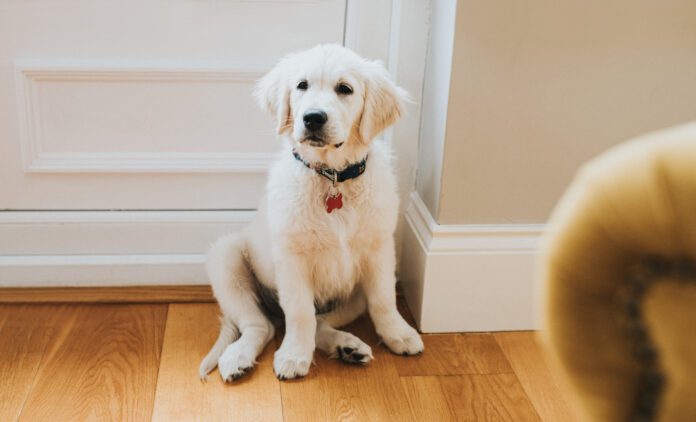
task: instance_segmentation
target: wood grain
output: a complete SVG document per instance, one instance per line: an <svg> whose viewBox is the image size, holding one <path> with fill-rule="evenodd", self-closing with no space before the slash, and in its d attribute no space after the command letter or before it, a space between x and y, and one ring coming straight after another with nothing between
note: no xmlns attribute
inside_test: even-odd
<svg viewBox="0 0 696 422"><path fill-rule="evenodd" d="M195 285L193 286L158 286L86 287L82 288L72 287L50 288L0 288L0 303L165 303L188 302L215 302L210 286L204 285Z"/></svg>
<svg viewBox="0 0 696 422"><path fill-rule="evenodd" d="M60 329L70 325L70 310L64 307L52 306L31 307L23 305L5 305L0 307L0 379L2 383L0 390L0 420L4 421L17 420L33 383L43 355L50 340L59 333Z"/></svg>
<svg viewBox="0 0 696 422"><path fill-rule="evenodd" d="M153 416L153 421L172 421L176 420L189 421L283 421L279 382L273 374L272 365L273 347L267 347L253 371L245 377L232 384L224 384L216 370L210 374L206 383L200 382L197 372L199 364L217 338L219 328L218 307L214 304L172 304L170 308L167 320Z"/></svg>
<svg viewBox="0 0 696 422"><path fill-rule="evenodd" d="M364 316L343 329L356 335L371 347L375 359L366 366L350 365L334 359L329 359L320 351L315 351L315 363L312 367L308 376L303 379L281 383L281 389L285 421L401 421L413 420L410 410L405 400L398 373L394 364L395 360L418 359L413 357L395 356L382 345L378 345L378 338L368 317ZM279 347L282 336L282 331L276 338Z"/></svg>
<svg viewBox="0 0 696 422"><path fill-rule="evenodd" d="M490 374L486 375L466 375L438 377L450 408L458 421L507 421L516 422L541 420L538 416L514 374Z"/></svg>
<svg viewBox="0 0 696 422"><path fill-rule="evenodd" d="M73 317L68 327L52 337L42 360L33 385L20 416L20 420L33 421L45 420L56 421L108 420L131 421L142 421L150 419L155 392L157 373L167 305L76 305L69 308Z"/></svg>
<svg viewBox="0 0 696 422"><path fill-rule="evenodd" d="M442 388L439 377L433 376L411 376L407 377L401 377L401 384L411 412L415 421L437 421L444 422L456 420L456 416L448 404L445 393Z"/></svg>
<svg viewBox="0 0 696 422"><path fill-rule="evenodd" d="M404 376L427 375L449 375L478 374L511 373L512 369L492 334L449 334L437 335L424 335L425 353L417 358L413 359L402 359L397 361L396 365L399 375Z"/></svg>
<svg viewBox="0 0 696 422"><path fill-rule="evenodd" d="M536 338L536 332L508 332L506 333L496 333L495 337L504 352L521 384L534 407L543 420L552 421L573 421L577 420L557 383L544 354Z"/></svg>
<svg viewBox="0 0 696 422"><path fill-rule="evenodd" d="M399 377L394 371L390 373L373 366L370 370L361 376L329 377L314 371L305 379L282 383L281 388L285 421L386 421L390 420L401 421L408 421L412 419L409 409L399 398L403 398Z"/></svg>
<svg viewBox="0 0 696 422"><path fill-rule="evenodd" d="M470 420L477 421L570 421L574 420L532 333L461 334L425 335L426 351L421 357L395 356L379 343L369 318L363 317L346 328L372 346L375 360L366 366L355 366L329 359L317 350L310 374L304 379L280 383L273 374L272 357L282 338L282 330L261 356L255 371L232 385L223 384L216 370L206 384L197 378L197 365L217 337L218 311L216 304L194 303L166 305L152 304L132 305L0 305L0 420L53 421L111 420L202 421L206 420L297 421L369 420L428 421Z"/></svg>

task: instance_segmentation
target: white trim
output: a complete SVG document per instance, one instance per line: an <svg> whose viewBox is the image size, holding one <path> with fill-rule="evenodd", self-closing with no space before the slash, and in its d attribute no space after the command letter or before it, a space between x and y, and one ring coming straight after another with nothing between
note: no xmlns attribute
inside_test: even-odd
<svg viewBox="0 0 696 422"><path fill-rule="evenodd" d="M107 286L163 285L201 285L207 283L203 266L205 254L126 254L124 255L48 255L26 256L0 256L0 287L66 287Z"/></svg>
<svg viewBox="0 0 696 422"><path fill-rule="evenodd" d="M206 251L211 243L223 234L238 232L248 225L256 212L251 210L228 210L206 211L181 210L177 211L8 211L0 212L0 276L0 287L58 287L81 286L166 285L207 284L203 265Z"/></svg>
<svg viewBox="0 0 696 422"><path fill-rule="evenodd" d="M344 23L344 28L343 45L353 50L358 49L358 43L360 27L359 28L360 21L359 16L360 6L358 2L354 0L346 0Z"/></svg>
<svg viewBox="0 0 696 422"><path fill-rule="evenodd" d="M417 235L424 248L431 254L440 253L456 254L460 253L519 252L528 252L537 250L540 234L545 226L541 224L485 224L443 225L437 224L419 195L413 191L406 212L407 220Z"/></svg>
<svg viewBox="0 0 696 422"><path fill-rule="evenodd" d="M161 211L151 211L147 210L137 211L52 211L0 211L0 226L10 224L54 224L63 225L68 224L121 223L126 222L130 224L161 223L249 223L256 211L250 210L221 210L211 211L201 210Z"/></svg>
<svg viewBox="0 0 696 422"><path fill-rule="evenodd" d="M426 332L486 331L532 329L537 327L534 309L537 295L534 279L534 269L540 241L545 226L540 224L460 225L441 225L436 222L418 195L413 193L407 208L403 250L400 273L405 295L420 329Z"/></svg>
<svg viewBox="0 0 696 422"><path fill-rule="evenodd" d="M156 285L187 285L207 283L203 265L206 251L211 243L223 234L238 232L248 225L257 211L246 210L182 211L10 211L0 212L0 282L0 287L46 287Z"/></svg>
<svg viewBox="0 0 696 422"><path fill-rule="evenodd" d="M392 0L389 12L389 30L386 42L387 48L386 62L388 70L397 84L409 92L413 101L406 105L405 116L384 133L384 139L393 147L395 159L394 164L396 173L399 177L400 219L396 233L397 254L401 255L402 236L405 228L404 216L410 193L416 182L416 170L418 159L421 108L426 55L427 50L431 0L417 2L398 0ZM386 21L381 25L387 25Z"/></svg>
<svg viewBox="0 0 696 422"><path fill-rule="evenodd" d="M126 254L124 255L42 255L20 256L0 256L0 267L8 268L11 267L62 267L116 265L138 266L143 265L174 264L202 264L204 261L203 254L146 254L130 255Z"/></svg>
<svg viewBox="0 0 696 422"><path fill-rule="evenodd" d="M390 21L392 13L392 6L391 1L384 1L368 2L360 0L346 0L343 44L363 57L373 60L377 59L387 64L390 57Z"/></svg>
<svg viewBox="0 0 696 422"><path fill-rule="evenodd" d="M145 153L45 153L42 148L42 122L38 104L38 83L44 81L97 81L104 82L127 81L150 82L205 82L209 83L228 82L251 83L261 77L269 65L221 62L186 65L176 62L141 63L137 62L83 61L68 62L60 61L34 61L20 60L15 62L17 97L20 120L20 138L24 170L29 173L56 173L153 172L213 172L256 173L266 171L274 157L274 153Z"/></svg>
<svg viewBox="0 0 696 422"><path fill-rule="evenodd" d="M386 65L391 76L396 79L398 72L398 66L401 29L402 4L402 0L392 0L390 14L390 21L389 42L388 57Z"/></svg>
<svg viewBox="0 0 696 422"><path fill-rule="evenodd" d="M419 151L416 159L418 163L418 176L416 180L416 189L435 215L439 215L441 183L447 133L449 102L454 44L456 32L456 18L457 4L456 0L431 1L429 20L429 31L423 81L422 102L419 129Z"/></svg>
<svg viewBox="0 0 696 422"><path fill-rule="evenodd" d="M204 253L213 241L223 234L242 231L250 222L257 211L240 210L197 211L193 210L170 211L6 211L0 212L0 255L76 256L81 255L128 255L197 254ZM0 282L6 279L0 271Z"/></svg>
<svg viewBox="0 0 696 422"><path fill-rule="evenodd" d="M31 173L60 173L67 172L74 173L78 172L101 173L121 173L136 172L141 173L172 172L221 173L225 172L244 173L266 172L274 158L274 154L256 153L44 153L40 152L30 158L30 162L25 162L25 171ZM29 152L37 149L30 147Z"/></svg>

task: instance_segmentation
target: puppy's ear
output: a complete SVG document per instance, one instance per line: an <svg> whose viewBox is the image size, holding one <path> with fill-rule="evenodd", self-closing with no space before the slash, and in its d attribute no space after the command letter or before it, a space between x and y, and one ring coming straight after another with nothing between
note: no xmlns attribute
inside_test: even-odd
<svg viewBox="0 0 696 422"><path fill-rule="evenodd" d="M260 107L268 113L275 117L277 121L277 133L281 134L291 129L292 123L292 116L290 102L290 82L288 76L288 71L290 66L291 56L286 56L271 70L258 81L254 89L254 95Z"/></svg>
<svg viewBox="0 0 696 422"><path fill-rule="evenodd" d="M359 131L362 142L368 143L381 132L393 124L404 112L405 103L412 101L408 93L393 82L388 72L380 62L366 62L366 74L364 104L359 126Z"/></svg>

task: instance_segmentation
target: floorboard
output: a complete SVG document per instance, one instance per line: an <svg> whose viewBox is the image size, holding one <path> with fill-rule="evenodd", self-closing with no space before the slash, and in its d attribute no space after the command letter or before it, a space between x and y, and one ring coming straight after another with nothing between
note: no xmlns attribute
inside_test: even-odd
<svg viewBox="0 0 696 422"><path fill-rule="evenodd" d="M375 360L365 366L353 366L327 357L318 350L309 375L303 379L281 382L275 378L272 367L273 354L282 341L282 328L260 357L258 365L248 376L231 384L224 384L215 370L204 384L198 379L197 366L217 337L219 325L217 305L208 303L114 305L96 304L0 304L0 421L81 421L85 420L156 421L448 421L575 421L533 332L424 335L425 354L415 357L396 356L381 344L368 317L364 316L344 329L361 338L372 347ZM408 321L413 322L401 299L398 306Z"/></svg>
<svg viewBox="0 0 696 422"><path fill-rule="evenodd" d="M491 334L436 334L423 336L426 352L417 359L402 359L395 363L400 376L485 374L504 373L511 373L512 369L496 340Z"/></svg>
<svg viewBox="0 0 696 422"><path fill-rule="evenodd" d="M275 378L272 368L272 359L273 347L267 347L253 371L247 376L231 384L224 384L216 369L211 373L205 383L199 380L197 371L199 363L207 353L217 337L219 328L218 309L217 304L171 304L169 310L163 347L153 417L154 421L283 421L279 381Z"/></svg>
<svg viewBox="0 0 696 422"><path fill-rule="evenodd" d="M33 421L74 421L97 420L146 421L150 419L154 397L167 305L76 305L65 310L73 316L69 325L59 330L51 339L44 353L30 392L18 420Z"/></svg>
<svg viewBox="0 0 696 422"><path fill-rule="evenodd" d="M453 412L457 421L508 421L512 422L527 421L537 421L541 420L529 400L514 374L489 374L487 375L463 375L438 377L450 408Z"/></svg>
<svg viewBox="0 0 696 422"><path fill-rule="evenodd" d="M18 305L20 306L0 306L0 379L2 383L0 390L0 421L12 421L17 420L30 391L47 345L52 338L58 335L60 330L70 325L71 311L68 307L52 306L33 307Z"/></svg>
<svg viewBox="0 0 696 422"><path fill-rule="evenodd" d="M369 319L365 316L343 329L358 336L372 348L374 360L365 366L347 364L335 359L329 359L320 351L315 351L315 363L308 376L300 380L282 383L281 388L285 421L289 422L320 421L409 421L414 420L404 396L395 361L406 359L416 359L420 357L411 357L395 356L380 344ZM279 336L277 346L281 345Z"/></svg>
<svg viewBox="0 0 696 422"><path fill-rule="evenodd" d="M210 286L204 285L173 285L171 286L129 286L107 287L47 287L25 288L0 288L0 303L156 303L195 302L215 302Z"/></svg>
<svg viewBox="0 0 696 422"><path fill-rule="evenodd" d="M573 413L567 403L551 372L547 361L537 340L535 332L506 332L504 333L496 333L495 337L510 362L528 397L543 420L552 421L566 421L571 422L577 420L573 417Z"/></svg>
<svg viewBox="0 0 696 422"><path fill-rule="evenodd" d="M455 421L456 417L454 412L450 407L445 394L442 388L439 377L435 376L410 376L401 378L401 384L411 413L415 421L437 421L442 422Z"/></svg>

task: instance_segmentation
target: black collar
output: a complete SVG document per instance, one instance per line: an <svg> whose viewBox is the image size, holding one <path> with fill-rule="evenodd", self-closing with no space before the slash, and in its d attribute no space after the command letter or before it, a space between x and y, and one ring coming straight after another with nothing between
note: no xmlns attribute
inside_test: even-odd
<svg viewBox="0 0 696 422"><path fill-rule="evenodd" d="M308 162L304 161L300 155L293 149L293 154L295 158L306 166L307 168L315 170L318 174L328 179L333 183L338 183L358 177L365 172L366 167L367 155L362 161L350 165L339 171L334 169L323 167L312 167Z"/></svg>

